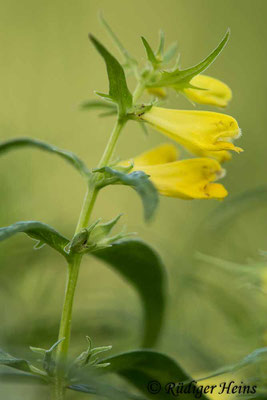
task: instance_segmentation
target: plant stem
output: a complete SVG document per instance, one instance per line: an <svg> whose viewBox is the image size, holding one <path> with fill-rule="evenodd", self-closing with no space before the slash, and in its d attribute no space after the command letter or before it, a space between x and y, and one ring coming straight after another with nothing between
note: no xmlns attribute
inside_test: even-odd
<svg viewBox="0 0 267 400"><path fill-rule="evenodd" d="M75 289L76 288L79 270L82 256L81 255L77 255L73 258L73 262L69 264L68 269L67 285L66 286L64 302L62 313L60 326L59 333L59 339L65 338L59 345L57 349L57 375L55 379L55 384L53 390L53 399L58 400L64 399L65 386L64 385L64 366L67 361L67 357L70 339L71 329L72 312Z"/></svg>
<svg viewBox="0 0 267 400"><path fill-rule="evenodd" d="M71 332L71 327L73 304L74 296L78 278L82 255L76 254L72 257L72 261L68 267L68 274L63 307L62 312L58 339L65 339L58 345L56 354L57 368L54 386L53 385L52 396L53 400L63 400L65 392L64 372L67 361L70 340ZM83 228L87 227L90 219L97 196L99 190L96 184L100 174L95 173L94 177L89 181L87 191L77 225L75 233L78 233ZM114 152L116 144L122 129L127 120L125 119L118 118L99 164L99 168L108 164Z"/></svg>
<svg viewBox="0 0 267 400"><path fill-rule="evenodd" d="M123 127L127 121L127 119L125 118L118 118L108 142L102 157L99 163L98 167L100 168L108 164L112 157L115 149L116 144L120 134Z"/></svg>
<svg viewBox="0 0 267 400"><path fill-rule="evenodd" d="M133 104L136 104L137 100L139 100L139 99L143 93L143 92L145 89L145 84L141 79L137 85L133 94Z"/></svg>

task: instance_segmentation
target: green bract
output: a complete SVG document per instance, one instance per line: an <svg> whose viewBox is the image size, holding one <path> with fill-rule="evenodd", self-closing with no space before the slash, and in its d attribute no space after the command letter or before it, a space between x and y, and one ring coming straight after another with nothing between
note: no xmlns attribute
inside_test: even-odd
<svg viewBox="0 0 267 400"><path fill-rule="evenodd" d="M230 32L229 29L224 37L217 47L213 50L211 54L198 64L190 68L183 70L176 68L172 71L162 71L158 74L150 79L146 84L147 87L171 87L177 90L181 90L185 88L194 87L190 83L193 77L199 74L207 69L215 60L221 52L225 46L229 38Z"/></svg>
<svg viewBox="0 0 267 400"><path fill-rule="evenodd" d="M120 64L93 35L90 35L90 38L94 45L105 61L108 75L109 83L109 95L98 93L101 97L116 103L118 107L118 111L120 116L126 116L127 112L132 106L132 96L127 86L124 70Z"/></svg>

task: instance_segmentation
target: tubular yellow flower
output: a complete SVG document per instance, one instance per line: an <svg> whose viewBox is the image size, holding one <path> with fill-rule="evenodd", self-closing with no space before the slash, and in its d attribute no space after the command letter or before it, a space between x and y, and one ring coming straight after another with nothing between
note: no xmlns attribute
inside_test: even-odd
<svg viewBox="0 0 267 400"><path fill-rule="evenodd" d="M227 196L227 192L223 185L213 182L224 175L224 171L216 160L208 158L198 158L179 161L175 161L177 156L174 145L166 144L149 151L133 159L134 163L134 167L132 171L141 170L150 176L151 181L154 183L160 194L167 196L185 199L221 199ZM119 165L129 165L130 161L125 161Z"/></svg>
<svg viewBox="0 0 267 400"><path fill-rule="evenodd" d="M189 111L169 109L153 107L139 117L153 126L169 137L183 145L195 154L199 154L199 151L213 151L232 150L238 152L244 151L240 148L236 146L230 141L240 136L240 130L236 121L233 117L219 113L203 111Z"/></svg>
<svg viewBox="0 0 267 400"><path fill-rule="evenodd" d="M224 83L214 78L204 75L196 75L190 82L191 85L198 87L202 89L207 89L205 90L201 90L190 88L184 89L184 93L188 98L197 103L216 106L221 107L226 107L229 102L232 98L232 92L230 88Z"/></svg>
<svg viewBox="0 0 267 400"><path fill-rule="evenodd" d="M176 146L170 143L166 143L161 145L160 145L134 158L134 166L152 165L163 164L175 161L178 159L178 152Z"/></svg>

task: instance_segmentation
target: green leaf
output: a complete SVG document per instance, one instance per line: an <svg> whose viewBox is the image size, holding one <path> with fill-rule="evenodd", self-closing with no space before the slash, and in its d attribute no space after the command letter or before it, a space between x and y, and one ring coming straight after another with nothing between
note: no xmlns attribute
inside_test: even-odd
<svg viewBox="0 0 267 400"><path fill-rule="evenodd" d="M31 373L21 372L15 372L11 371L13 372L1 372L0 375L0 382L2 383L23 384L28 384L26 385L33 384L43 384L45 383L44 378L41 377L37 375Z"/></svg>
<svg viewBox="0 0 267 400"><path fill-rule="evenodd" d="M141 37L143 43L147 54L148 60L150 61L154 68L156 68L159 63L159 62L156 57L152 49L147 41L144 37Z"/></svg>
<svg viewBox="0 0 267 400"><path fill-rule="evenodd" d="M101 380L92 378L89 380L89 384L83 383L70 385L68 388L69 389L80 392L85 394L94 395L102 399L107 398L105 399L120 400L143 400L145 399L118 389L111 385L103 382L103 374ZM85 382L89 379L84 378Z"/></svg>
<svg viewBox="0 0 267 400"><path fill-rule="evenodd" d="M105 61L108 75L109 83L109 93L108 97L114 102L118 105L119 114L123 116L127 114L128 109L130 109L132 105L132 96L128 88L123 68L120 64L107 50L94 36L90 35L90 38L94 45Z"/></svg>
<svg viewBox="0 0 267 400"><path fill-rule="evenodd" d="M152 182L149 180L149 176L142 171L135 171L131 173L127 174L109 167L103 167L94 171L104 172L111 176L117 178L113 181L110 182L113 184L123 184L132 187L138 193L141 198L143 204L144 210L144 216L147 221L152 218L155 212L159 202L158 193ZM102 184L105 185L105 182ZM111 181L107 181L108 183Z"/></svg>
<svg viewBox="0 0 267 400"><path fill-rule="evenodd" d="M109 111L113 111L113 113L116 113L116 107L113 103L109 103L101 100L90 100L82 103L80 107L81 107L82 110L93 110L93 109Z"/></svg>
<svg viewBox="0 0 267 400"><path fill-rule="evenodd" d="M165 35L163 30L160 30L160 40L158 49L156 54L158 55L156 56L163 58L164 52Z"/></svg>
<svg viewBox="0 0 267 400"><path fill-rule="evenodd" d="M3 365L16 369L26 372L32 372L29 362L23 359L17 358L14 357L0 349L0 365Z"/></svg>
<svg viewBox="0 0 267 400"><path fill-rule="evenodd" d="M70 257L65 251L64 249L70 241L54 229L48 225L37 221L21 221L9 226L0 228L0 242L9 238L18 233L26 233L30 237L38 241L38 242L45 243L60 253L68 260Z"/></svg>
<svg viewBox="0 0 267 400"><path fill-rule="evenodd" d="M103 373L116 373L124 378L138 389L148 398L156 398L160 400L165 399L169 399L173 396L169 393L166 393L164 386L171 382L175 383L182 382L191 382L192 380L188 374L171 358L161 353L149 350L137 350L109 357L100 362L109 362L110 366L106 367L103 371ZM196 399L195 393L187 393L185 394L179 394L179 398L191 400ZM158 393L152 393L148 390L150 386L151 390L157 386L151 383L156 381L160 383L161 389ZM208 399L203 394L200 399Z"/></svg>
<svg viewBox="0 0 267 400"><path fill-rule="evenodd" d="M221 52L225 46L229 38L230 32L229 29L224 37L217 47L212 51L212 53L202 61L198 64L188 69L182 70L177 69L171 72L166 71L162 71L160 79L148 85L151 87L173 87L178 90L190 86L188 86L192 78L197 75L206 70L215 60Z"/></svg>
<svg viewBox="0 0 267 400"><path fill-rule="evenodd" d="M152 347L157 341L162 326L165 307L165 277L163 264L157 253L149 246L140 240L134 239L125 239L114 243L112 246L92 253L97 258L107 263L118 272L133 285L140 295L144 308L144 322L143 347Z"/></svg>
<svg viewBox="0 0 267 400"><path fill-rule="evenodd" d="M222 375L234 372L254 364L257 365L258 363L265 362L266 364L267 356L267 347L262 347L264 348L259 348L255 350L254 351L243 358L238 362L237 363L226 366L215 371L207 376L199 378L198 381L206 380L209 379ZM101 362L103 361L102 359Z"/></svg>
<svg viewBox="0 0 267 400"><path fill-rule="evenodd" d="M87 177L90 172L82 160L78 158L75 154L69 151L62 149L58 148L58 147L39 140L25 137L26 138L17 138L2 142L0 142L0 156L6 152L13 150L19 149L25 147L30 147L37 148L44 151L58 155L61 157L79 171L81 175Z"/></svg>

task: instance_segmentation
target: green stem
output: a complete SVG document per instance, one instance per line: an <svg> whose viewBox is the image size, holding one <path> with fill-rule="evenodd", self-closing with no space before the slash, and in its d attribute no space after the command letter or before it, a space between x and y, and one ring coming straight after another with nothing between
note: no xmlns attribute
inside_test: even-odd
<svg viewBox="0 0 267 400"><path fill-rule="evenodd" d="M118 118L115 126L110 137L102 157L98 166L100 168L108 164L113 155L117 141L123 127L127 121L127 119L125 118Z"/></svg>
<svg viewBox="0 0 267 400"><path fill-rule="evenodd" d="M72 315L74 296L78 278L82 255L76 253L73 257L71 262L68 267L68 274L64 300L59 331L59 339L65 339L58 345L56 358L57 362L57 370L52 392L52 396L53 400L63 400L65 395L65 381L64 383L65 367L67 362L71 331L71 327ZM88 188L77 225L75 233L78 233L83 228L87 227L90 219L97 196L99 190L96 185L99 175L96 173L94 177L88 182ZM108 164L114 152L116 144L122 129L127 120L118 118L99 164L99 168Z"/></svg>
<svg viewBox="0 0 267 400"><path fill-rule="evenodd" d="M137 104L136 103L139 99L143 93L143 92L145 89L145 83L142 81L140 81L136 87L136 88L133 94L133 104Z"/></svg>
<svg viewBox="0 0 267 400"><path fill-rule="evenodd" d="M57 349L57 374L55 379L55 383L53 389L53 400L63 400L65 392L64 377L64 367L67 361L68 350L69 346L71 331L71 325L73 304L75 289L76 288L79 271L82 255L77 255L73 258L73 262L69 264L68 269L67 285L66 286L64 302L62 313L60 326L59 333L59 339L65 338L59 345Z"/></svg>

